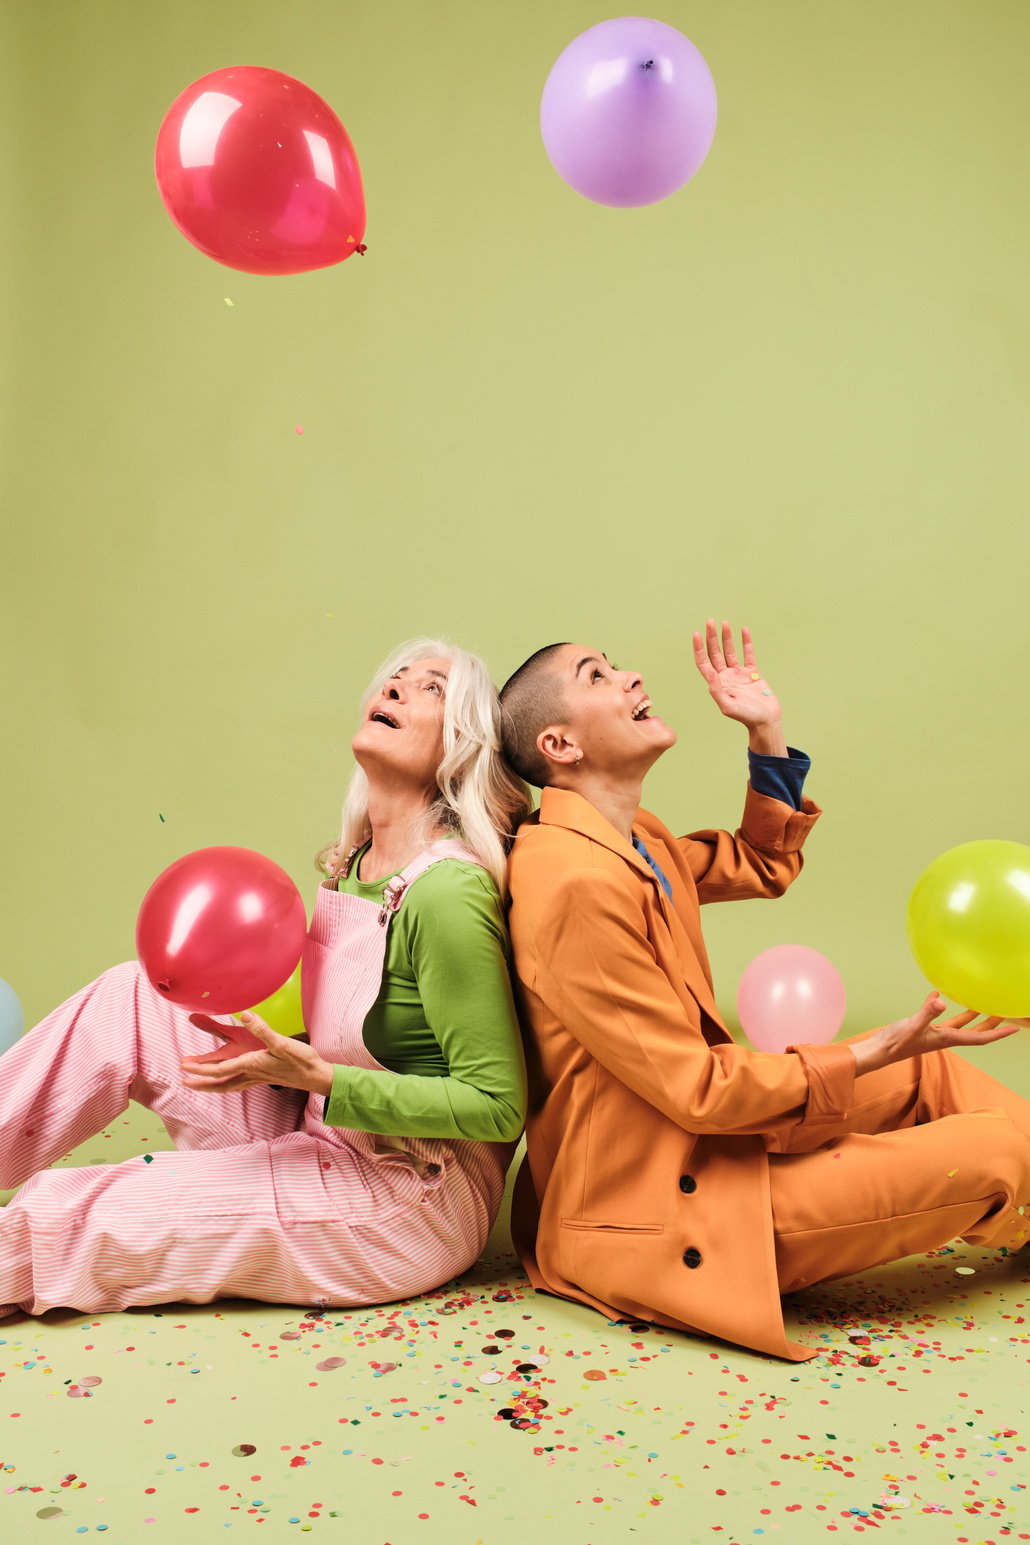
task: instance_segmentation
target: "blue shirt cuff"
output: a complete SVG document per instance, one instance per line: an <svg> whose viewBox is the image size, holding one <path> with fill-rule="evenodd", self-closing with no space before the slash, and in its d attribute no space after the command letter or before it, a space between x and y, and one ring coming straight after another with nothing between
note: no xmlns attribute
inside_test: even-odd
<svg viewBox="0 0 1030 1545"><path fill-rule="evenodd" d="M758 753L748 750L749 780L755 792L791 805L795 810L801 810L803 798L803 785L811 764L810 758L803 752L788 746L788 757L781 757Z"/></svg>

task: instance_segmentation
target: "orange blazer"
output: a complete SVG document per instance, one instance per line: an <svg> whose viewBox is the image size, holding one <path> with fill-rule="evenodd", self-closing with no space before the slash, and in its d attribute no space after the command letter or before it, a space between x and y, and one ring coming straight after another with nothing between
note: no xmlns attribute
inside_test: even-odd
<svg viewBox="0 0 1030 1545"><path fill-rule="evenodd" d="M748 786L742 823L735 833L706 829L678 839L642 808L633 827L671 883L671 905L649 865L591 804L576 793L546 788L538 811L518 831L510 863L510 927L531 1084L526 1156L516 1180L512 1209L512 1239L536 1288L589 1304L613 1318L635 1318L713 1336L797 1361L816 1353L786 1340L777 1280L768 1172L768 1151L784 1151L800 1127L808 1148L845 1113L854 1093L855 1061L847 1045L797 1046L784 1055L750 1051L734 1043L718 1015L700 920L700 903L781 895L802 868L801 846L822 810L806 798L801 812Z"/></svg>

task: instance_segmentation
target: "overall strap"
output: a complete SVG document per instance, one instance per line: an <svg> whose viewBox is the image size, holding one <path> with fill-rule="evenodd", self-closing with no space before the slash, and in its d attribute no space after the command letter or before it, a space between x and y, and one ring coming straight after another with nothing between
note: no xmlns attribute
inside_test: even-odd
<svg viewBox="0 0 1030 1545"><path fill-rule="evenodd" d="M389 917L396 913L408 889L425 872L439 862L451 859L471 863L484 868L483 861L468 848L455 839L443 839L427 847L402 871L388 882L384 888L384 899L379 918L380 924L385 926Z"/></svg>
<svg viewBox="0 0 1030 1545"><path fill-rule="evenodd" d="M355 858L365 844L354 844L344 858L338 856L326 880L322 882L326 887L335 890L340 879L344 879L348 877Z"/></svg>

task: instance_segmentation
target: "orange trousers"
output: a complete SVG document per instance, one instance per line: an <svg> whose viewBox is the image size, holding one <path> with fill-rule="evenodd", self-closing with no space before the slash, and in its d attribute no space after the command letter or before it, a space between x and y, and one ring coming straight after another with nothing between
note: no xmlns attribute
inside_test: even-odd
<svg viewBox="0 0 1030 1545"><path fill-rule="evenodd" d="M856 1079L854 1105L828 1138L825 1127L769 1158L778 1279L781 1293L855 1273L900 1257L936 1248L957 1237L992 1248L1017 1249L1030 1238L1030 1102L951 1051L907 1059Z"/></svg>

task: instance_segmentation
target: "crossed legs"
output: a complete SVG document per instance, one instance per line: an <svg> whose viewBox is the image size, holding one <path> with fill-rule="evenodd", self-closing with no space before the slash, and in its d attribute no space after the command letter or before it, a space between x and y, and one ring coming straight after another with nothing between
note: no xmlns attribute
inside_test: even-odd
<svg viewBox="0 0 1030 1545"><path fill-rule="evenodd" d="M769 1155L778 1280L782 1292L855 1273L894 1259L935 1248L956 1237L992 1247L1017 1248L1030 1237L1030 1103L957 1054L946 1051L897 1063L856 1080L854 1107L834 1133L813 1151Z"/></svg>

